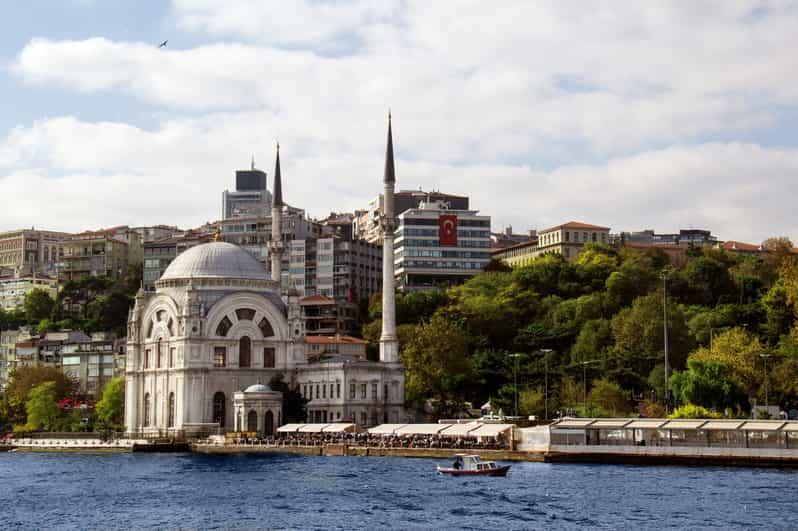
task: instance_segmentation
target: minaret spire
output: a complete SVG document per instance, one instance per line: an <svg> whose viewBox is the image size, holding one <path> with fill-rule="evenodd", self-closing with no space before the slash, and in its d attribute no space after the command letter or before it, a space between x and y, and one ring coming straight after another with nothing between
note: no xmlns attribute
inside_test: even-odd
<svg viewBox="0 0 798 531"><path fill-rule="evenodd" d="M380 339L380 361L387 363L398 363L398 339L396 333L395 289L394 266L394 233L396 226L394 207L395 170L393 149L391 115L389 110L388 121L388 130L384 178L383 214L381 220L383 243L382 313L382 331Z"/></svg>
<svg viewBox="0 0 798 531"><path fill-rule="evenodd" d="M255 169L255 163L254 154L251 159L251 170L254 171Z"/></svg>
<svg viewBox="0 0 798 531"><path fill-rule="evenodd" d="M276 159L273 185L272 206L271 210L272 218L272 230L270 246L271 272L272 280L278 283L278 288L281 281L281 268L283 248L281 222L282 208L284 204L282 199L281 182L281 174L279 152L279 141L276 146Z"/></svg>

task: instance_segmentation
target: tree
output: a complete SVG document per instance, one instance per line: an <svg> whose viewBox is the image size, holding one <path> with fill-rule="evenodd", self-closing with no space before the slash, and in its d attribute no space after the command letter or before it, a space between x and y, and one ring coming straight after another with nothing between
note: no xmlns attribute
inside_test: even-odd
<svg viewBox="0 0 798 531"><path fill-rule="evenodd" d="M728 368L732 376L744 386L749 395L755 395L760 385L762 362L759 355L764 352L764 348L756 336L742 328L732 328L719 333L714 337L712 350L703 346L690 354L690 359L706 362L715 362Z"/></svg>
<svg viewBox="0 0 798 531"><path fill-rule="evenodd" d="M594 380L591 390L588 394L588 402L591 409L597 406L601 411L602 417L605 411L611 417L627 415L630 409L629 402L629 393L623 390L617 383L604 379Z"/></svg>
<svg viewBox="0 0 798 531"><path fill-rule="evenodd" d="M448 321L438 312L430 320L417 326L416 333L404 347L400 354L405 366L405 397L408 402L419 404L431 398L436 404L436 414L442 416L461 408L465 399L463 391L465 382L471 377L472 371L468 353L468 346L464 331L456 324Z"/></svg>
<svg viewBox="0 0 798 531"><path fill-rule="evenodd" d="M124 381L124 377L119 377L108 382L104 387L102 393L102 397L96 405L96 410L97 416L108 428L115 429L121 427L123 423L124 415L124 406L125 402L124 395L125 390Z"/></svg>
<svg viewBox="0 0 798 531"><path fill-rule="evenodd" d="M674 373L670 380L670 387L677 402L683 404L692 404L720 411L730 409L736 413L747 412L751 409L745 389L741 383L734 378L733 373L728 367L715 361L704 361L697 359L688 359L688 370Z"/></svg>
<svg viewBox="0 0 798 531"><path fill-rule="evenodd" d="M685 271L685 277L691 289L693 302L704 304L715 304L721 296L735 293L735 287L726 265L720 261L706 256L703 256L690 261Z"/></svg>
<svg viewBox="0 0 798 531"><path fill-rule="evenodd" d="M27 415L26 429L30 431L40 430L47 431L51 431L55 429L60 413L57 403L56 386L56 382L50 381L39 384L30 391L28 398L25 404L25 408Z"/></svg>
<svg viewBox="0 0 798 531"><path fill-rule="evenodd" d="M39 385L46 382L53 382L56 401L74 394L76 387L76 383L65 375L62 371L54 367L34 366L17 367L10 375L9 381L3 397L4 402L3 406L9 421L16 425L25 424L26 420L25 405L29 398L30 391Z"/></svg>
<svg viewBox="0 0 798 531"><path fill-rule="evenodd" d="M545 395L544 390L539 387L534 388L529 387L519 391L518 402L520 415L535 415L540 418L543 417L545 410Z"/></svg>
<svg viewBox="0 0 798 531"><path fill-rule="evenodd" d="M33 288L26 296L24 300L24 308L27 319L29 323L37 323L42 320L47 319L51 316L55 302L51 296L44 290L40 288Z"/></svg>
<svg viewBox="0 0 798 531"><path fill-rule="evenodd" d="M303 397L301 393L298 385L292 388L284 381L284 377L282 373L278 373L272 377L269 383L270 388L274 391L278 391L283 393L283 418L285 422L303 422L307 417L306 405L309 401Z"/></svg>
<svg viewBox="0 0 798 531"><path fill-rule="evenodd" d="M687 404L674 410L667 417L671 419L705 419L720 418L720 414L716 412L712 412L701 406L691 404Z"/></svg>
<svg viewBox="0 0 798 531"><path fill-rule="evenodd" d="M793 248L793 244L789 237L784 236L779 237L772 237L768 238L762 242L762 247L769 252L766 256L766 260L776 265L778 265L782 263L786 257L790 256Z"/></svg>

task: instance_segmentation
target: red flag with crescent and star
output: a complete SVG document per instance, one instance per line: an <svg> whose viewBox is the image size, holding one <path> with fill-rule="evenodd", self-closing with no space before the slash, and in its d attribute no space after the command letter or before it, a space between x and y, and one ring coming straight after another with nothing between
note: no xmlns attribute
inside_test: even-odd
<svg viewBox="0 0 798 531"><path fill-rule="evenodd" d="M457 245L457 216L453 214L444 214L439 216L439 241L440 245Z"/></svg>

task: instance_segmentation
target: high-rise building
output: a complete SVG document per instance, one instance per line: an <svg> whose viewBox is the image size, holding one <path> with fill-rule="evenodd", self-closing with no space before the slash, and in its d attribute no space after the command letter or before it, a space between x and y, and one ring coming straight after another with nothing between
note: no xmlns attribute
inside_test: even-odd
<svg viewBox="0 0 798 531"><path fill-rule="evenodd" d="M267 174L261 170L255 169L254 158L250 170L237 170L235 177L235 191L225 190L222 195L222 219L264 217L269 215L272 200L272 196L267 190Z"/></svg>
<svg viewBox="0 0 798 531"><path fill-rule="evenodd" d="M424 203L399 215L399 223L396 232L394 261L399 290L408 291L430 289L459 283L481 272L490 261L491 234L490 229L490 216L480 215L474 210L451 210L445 203L437 202Z"/></svg>
<svg viewBox="0 0 798 531"><path fill-rule="evenodd" d="M453 210L469 210L469 198L465 196L454 195L436 191L430 192L405 190L394 193L394 203L395 215L399 215L409 209L416 208L422 203L429 203L438 202ZM379 221L384 212L384 193L369 201L367 209L355 212L353 223L354 238L365 240L372 243L381 243L381 228Z"/></svg>

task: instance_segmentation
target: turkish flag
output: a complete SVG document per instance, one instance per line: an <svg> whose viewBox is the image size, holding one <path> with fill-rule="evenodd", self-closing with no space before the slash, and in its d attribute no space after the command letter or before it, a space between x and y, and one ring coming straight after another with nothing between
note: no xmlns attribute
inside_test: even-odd
<svg viewBox="0 0 798 531"><path fill-rule="evenodd" d="M453 214L439 215L439 241L440 245L457 245L457 216Z"/></svg>

